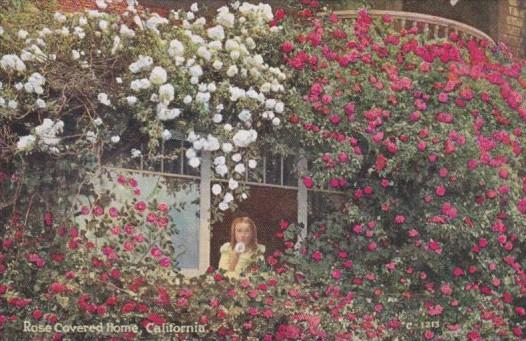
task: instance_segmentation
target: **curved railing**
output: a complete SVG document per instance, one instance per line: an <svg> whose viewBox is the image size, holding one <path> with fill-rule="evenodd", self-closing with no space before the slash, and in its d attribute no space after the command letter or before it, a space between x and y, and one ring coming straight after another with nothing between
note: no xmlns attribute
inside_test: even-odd
<svg viewBox="0 0 526 341"><path fill-rule="evenodd" d="M435 16L418 13L400 11L378 10L368 10L369 14L374 17L381 17L386 15L392 17L395 27L402 28L419 27L426 33L435 38L447 37L450 32L454 32L466 38L474 37L480 39L485 39L493 43L495 43L491 37L485 33L469 25L453 20ZM343 19L357 17L359 10L342 10L340 11L335 11L335 13L338 17Z"/></svg>

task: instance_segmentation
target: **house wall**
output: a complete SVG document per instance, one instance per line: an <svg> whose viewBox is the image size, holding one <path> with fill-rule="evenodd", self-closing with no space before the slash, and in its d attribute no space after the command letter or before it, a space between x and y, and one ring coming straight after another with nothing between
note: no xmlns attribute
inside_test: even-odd
<svg viewBox="0 0 526 341"><path fill-rule="evenodd" d="M506 43L516 55L525 56L525 39L524 41L525 31L526 1L522 0L500 0L498 7L498 22L496 26L498 31L498 40Z"/></svg>

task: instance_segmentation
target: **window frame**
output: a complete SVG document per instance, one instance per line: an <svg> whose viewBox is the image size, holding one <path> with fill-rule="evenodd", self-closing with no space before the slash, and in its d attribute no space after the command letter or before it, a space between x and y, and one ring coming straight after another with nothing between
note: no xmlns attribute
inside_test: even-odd
<svg viewBox="0 0 526 341"><path fill-rule="evenodd" d="M181 141L181 151L179 157L181 158L180 173L165 172L164 161L164 157L161 157L160 167L160 171L145 170L144 157L140 155L140 169L134 169L123 167L104 166L104 168L111 170L132 172L176 178L196 180L199 181L199 259L197 268L180 268L180 272L187 277L194 277L206 273L210 266L211 244L211 191L212 183L220 182L228 183L229 179L219 178L214 176L212 168L212 159L210 151L201 151L201 163L199 169L199 175L194 175L184 174L184 169L183 164L185 161L184 139L176 139ZM258 186L270 188L279 188L293 190L297 190L297 222L303 227L299 237L295 245L295 249L299 250L305 239L307 234L308 212L308 194L310 191L317 192L324 192L337 193L339 191L323 189L308 189L304 184L302 178L308 173L308 163L307 158L303 156L298 158L297 163L297 186L284 185L284 169L285 157L279 154L280 170L280 184L266 183L267 163L267 156L263 156L261 160L263 164L262 182L248 181L248 170L246 171L244 180L239 181L240 184L251 186ZM161 146L162 155L164 155L165 148L163 143Z"/></svg>

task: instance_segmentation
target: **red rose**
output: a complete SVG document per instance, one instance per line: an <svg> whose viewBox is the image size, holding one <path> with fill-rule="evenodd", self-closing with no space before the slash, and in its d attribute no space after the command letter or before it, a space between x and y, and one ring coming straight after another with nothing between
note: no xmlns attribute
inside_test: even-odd
<svg viewBox="0 0 526 341"><path fill-rule="evenodd" d="M308 176L304 176L303 178L303 182L306 187L308 188L312 188L314 184L313 180L309 177Z"/></svg>
<svg viewBox="0 0 526 341"><path fill-rule="evenodd" d="M281 47L281 51L285 53L289 53L294 50L294 45L293 43L289 41L285 41L282 45Z"/></svg>
<svg viewBox="0 0 526 341"><path fill-rule="evenodd" d="M142 202L144 201L140 201L136 203L135 206L134 206L137 211L142 212L146 209L146 203Z"/></svg>
<svg viewBox="0 0 526 341"><path fill-rule="evenodd" d="M41 310L37 309L32 312L33 319L34 318L36 320L40 320L42 318L43 314L43 312Z"/></svg>

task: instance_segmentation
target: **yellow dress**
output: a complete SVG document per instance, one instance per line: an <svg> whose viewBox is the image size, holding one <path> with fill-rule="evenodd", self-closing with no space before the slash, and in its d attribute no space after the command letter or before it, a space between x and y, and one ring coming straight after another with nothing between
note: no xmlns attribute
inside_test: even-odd
<svg viewBox="0 0 526 341"><path fill-rule="evenodd" d="M264 261L265 246L261 244L257 244L257 250L248 250L244 252L239 255L239 259L234 271L228 271L231 257L236 252L230 247L230 242L226 242L221 246L220 251L219 269L225 270L225 276L232 278L239 279L241 273L245 271L250 265L254 263L259 259Z"/></svg>

